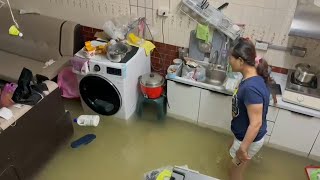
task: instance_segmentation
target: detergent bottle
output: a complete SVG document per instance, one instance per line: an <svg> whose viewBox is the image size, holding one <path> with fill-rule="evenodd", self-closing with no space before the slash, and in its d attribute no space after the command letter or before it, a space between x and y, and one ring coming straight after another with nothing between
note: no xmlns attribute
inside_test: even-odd
<svg viewBox="0 0 320 180"><path fill-rule="evenodd" d="M74 123L75 121L78 125L83 126L93 126L97 127L99 123L100 119L101 118L97 115L83 115L79 116L80 117L74 119Z"/></svg>

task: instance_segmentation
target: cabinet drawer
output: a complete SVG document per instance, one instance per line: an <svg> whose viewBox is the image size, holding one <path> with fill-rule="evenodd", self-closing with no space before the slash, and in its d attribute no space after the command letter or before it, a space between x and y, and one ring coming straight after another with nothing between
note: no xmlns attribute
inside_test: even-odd
<svg viewBox="0 0 320 180"><path fill-rule="evenodd" d="M279 111L279 108L274 107L270 106L268 107L268 111L266 119L269 121L275 122Z"/></svg>
<svg viewBox="0 0 320 180"><path fill-rule="evenodd" d="M271 136L274 125L274 122L270 121L267 121L267 135Z"/></svg>

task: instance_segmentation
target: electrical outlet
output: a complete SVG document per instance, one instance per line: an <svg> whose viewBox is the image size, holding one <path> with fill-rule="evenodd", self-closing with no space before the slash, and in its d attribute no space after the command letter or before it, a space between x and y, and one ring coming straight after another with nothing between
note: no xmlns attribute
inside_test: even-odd
<svg viewBox="0 0 320 180"><path fill-rule="evenodd" d="M158 15L158 16L167 17L169 16L169 8L164 7L160 7L157 12Z"/></svg>
<svg viewBox="0 0 320 180"><path fill-rule="evenodd" d="M265 51L269 49L268 48L269 44L265 42L258 42L258 40L255 44L256 49L263 50Z"/></svg>

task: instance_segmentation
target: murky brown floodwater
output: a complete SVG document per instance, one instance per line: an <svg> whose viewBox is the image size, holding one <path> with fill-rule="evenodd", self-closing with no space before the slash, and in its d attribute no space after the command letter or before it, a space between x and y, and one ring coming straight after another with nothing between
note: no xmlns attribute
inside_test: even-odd
<svg viewBox="0 0 320 180"><path fill-rule="evenodd" d="M217 133L211 130L199 127L189 123L168 118L165 121L159 122L151 110L143 115L142 119L134 117L128 124L124 121L111 118L103 117L98 127L81 127L74 123L75 132L73 137L70 141L75 140L89 133L96 133L97 139L87 146L83 146L77 149L72 149L69 143L62 147L60 150L36 178L36 180L101 180L142 180L145 172L165 166L170 165L187 165L191 168L205 174L221 179L227 179L227 170L229 158L227 149L233 137ZM320 163L315 162L307 159L269 148L264 147L253 161L246 175L246 179L253 180L273 180L277 179L286 180L300 180L307 179L304 171L304 167L311 164L315 165ZM66 108L71 111L73 117L83 114L80 102L76 101L66 101Z"/></svg>

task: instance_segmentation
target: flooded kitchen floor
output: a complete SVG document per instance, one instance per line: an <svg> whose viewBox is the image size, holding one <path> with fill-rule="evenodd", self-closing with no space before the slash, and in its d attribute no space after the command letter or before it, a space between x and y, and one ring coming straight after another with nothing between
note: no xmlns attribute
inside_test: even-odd
<svg viewBox="0 0 320 180"><path fill-rule="evenodd" d="M119 120L111 118L103 117L98 127L81 127L74 123L75 133L71 140L57 152L53 159L49 162L35 179L38 180L88 180L93 179L98 180L102 179L113 180L142 180L145 172L165 166L170 165L187 165L191 168L205 174L221 179L227 179L227 171L229 158L228 151L228 147L232 140L232 137L217 133L211 130L199 127L189 123L168 118L164 121L158 121L152 111L146 112L141 119L135 117L129 123ZM304 170L305 165L319 165L319 163L300 157L266 147L265 146L253 161L246 175L246 179L251 180L271 180L276 179L287 180L300 180L307 179ZM98 137L92 143L77 149L70 148L70 142L79 138L89 133L94 133ZM66 101L66 108L71 112L73 117L83 114L79 101Z"/></svg>

